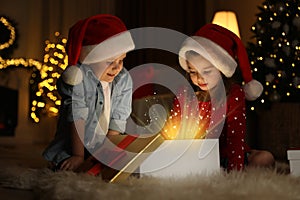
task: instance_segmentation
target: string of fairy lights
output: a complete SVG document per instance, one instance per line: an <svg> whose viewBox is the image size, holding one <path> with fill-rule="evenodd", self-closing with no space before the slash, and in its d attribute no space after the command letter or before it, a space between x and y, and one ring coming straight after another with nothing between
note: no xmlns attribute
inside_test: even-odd
<svg viewBox="0 0 300 200"><path fill-rule="evenodd" d="M58 108L61 103L60 98L57 92L56 85L56 81L59 77L62 72L67 66L67 57L65 47L67 40L68 39L60 37L60 32L55 32L56 42L45 41L46 46L45 49L44 59L42 62L33 59L19 58L7 59L3 59L0 55L0 70L5 69L16 67L22 67L29 68L33 70L29 83L30 83L30 92L31 90L30 99L31 104L30 107L30 116L33 121L37 123L40 122L41 116L42 114L46 114L49 116L58 116ZM8 41L0 45L0 51L10 47L15 41L16 35L15 29L9 21L5 17L1 17L0 21L7 29L10 33Z"/></svg>
<svg viewBox="0 0 300 200"><path fill-rule="evenodd" d="M259 8L261 12L257 16L257 22L251 27L251 31L255 34L256 43L249 43L248 47L250 63L252 67L253 76L261 82L264 86L264 91L260 99L255 103L265 104L269 101L269 105L274 102L291 101L299 101L300 93L300 12L300 0L290 0L286 1L280 0L268 0L263 3L263 6ZM251 109L252 110L256 109L255 108L254 104Z"/></svg>
<svg viewBox="0 0 300 200"><path fill-rule="evenodd" d="M3 43L4 44L0 44L0 50L2 50L9 47L10 46L14 43L16 37L15 28L9 23L5 17L1 17L0 20L0 21L10 32L10 36L8 41Z"/></svg>

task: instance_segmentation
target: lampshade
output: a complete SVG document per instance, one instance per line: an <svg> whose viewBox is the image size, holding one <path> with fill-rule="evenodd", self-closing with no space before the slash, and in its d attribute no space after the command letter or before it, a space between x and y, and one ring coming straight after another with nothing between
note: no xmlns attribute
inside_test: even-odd
<svg viewBox="0 0 300 200"><path fill-rule="evenodd" d="M231 31L234 32L240 39L240 36L238 24L237 17L235 13L231 11L220 11L216 12L212 21L213 24L216 24L226 28Z"/></svg>

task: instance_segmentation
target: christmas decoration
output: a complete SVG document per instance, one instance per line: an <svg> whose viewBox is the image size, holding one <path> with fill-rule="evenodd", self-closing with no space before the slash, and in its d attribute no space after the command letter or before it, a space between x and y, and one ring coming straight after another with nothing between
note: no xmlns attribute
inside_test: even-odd
<svg viewBox="0 0 300 200"><path fill-rule="evenodd" d="M42 113L46 113L49 116L57 116L58 112L58 108L61 104L60 97L57 91L56 85L56 81L60 76L63 71L67 66L67 62L68 63L66 54L65 45L67 41L65 38L60 37L60 35L57 31L55 34L56 38L56 42L51 42L48 40L44 43L46 44L45 51L44 60L42 65L40 69L33 68L33 72L30 81L30 89L31 93L30 96L31 108L31 112L30 116L35 122L39 122L40 116Z"/></svg>
<svg viewBox="0 0 300 200"><path fill-rule="evenodd" d="M261 4L263 5L258 7L260 11L257 15L257 20L253 25L251 29L254 34L255 42L249 42L247 48L253 74L254 78L260 81L264 86L264 91L260 98L253 102L249 102L252 111L256 106L268 107L274 102L300 102L300 84L299 80L300 74L300 0L267 0Z"/></svg>
<svg viewBox="0 0 300 200"><path fill-rule="evenodd" d="M8 58L16 47L17 47L16 38L17 40L18 35L15 28L16 24L16 23L12 21L12 20L5 16L0 16L0 57L4 58Z"/></svg>
<svg viewBox="0 0 300 200"><path fill-rule="evenodd" d="M0 70L8 70L15 67L30 69L33 71L30 79L30 116L33 121L37 123L39 122L42 113L48 114L48 116L56 116L58 112L58 108L60 104L60 99L57 93L55 84L57 79L66 67L68 62L65 49L66 39L60 36L58 32L55 33L56 41L53 43L47 40L45 50L44 61L40 61L29 58L10 58L13 51L17 46L17 32L14 22L5 16L0 16Z"/></svg>

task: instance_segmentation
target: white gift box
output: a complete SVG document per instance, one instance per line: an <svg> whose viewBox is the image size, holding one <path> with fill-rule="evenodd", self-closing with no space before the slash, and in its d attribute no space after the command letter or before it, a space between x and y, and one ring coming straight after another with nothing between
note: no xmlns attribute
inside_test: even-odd
<svg viewBox="0 0 300 200"><path fill-rule="evenodd" d="M287 155L289 162L290 167L290 171L291 175L298 176L300 176L300 149L296 149L294 150L291 149L287 151Z"/></svg>
<svg viewBox="0 0 300 200"><path fill-rule="evenodd" d="M192 140L166 140L153 152L142 163L139 168L140 176L152 176L161 178L166 177L183 177L188 175L201 174L207 175L220 172L220 167L219 144L218 139L206 139L202 140L198 139Z"/></svg>

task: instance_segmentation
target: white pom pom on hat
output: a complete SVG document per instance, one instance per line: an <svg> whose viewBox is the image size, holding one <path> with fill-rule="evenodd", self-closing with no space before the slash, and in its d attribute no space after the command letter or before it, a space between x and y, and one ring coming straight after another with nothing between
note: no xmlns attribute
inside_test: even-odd
<svg viewBox="0 0 300 200"><path fill-rule="evenodd" d="M62 74L62 80L69 85L75 86L76 85L82 82L83 78L83 75L81 71L78 66L74 65L67 67L65 71Z"/></svg>
<svg viewBox="0 0 300 200"><path fill-rule="evenodd" d="M179 62L182 68L187 69L187 65L185 53L190 50L192 50L198 53L209 61L227 77L231 77L234 73L237 66L236 59L239 65L245 85L244 86L245 96L247 100L254 100L258 98L261 94L263 90L262 84L256 80L253 79L250 65L247 52L242 42L239 37L232 32L225 28L215 24L207 24L199 29L193 36L186 39L183 44L179 52Z"/></svg>

